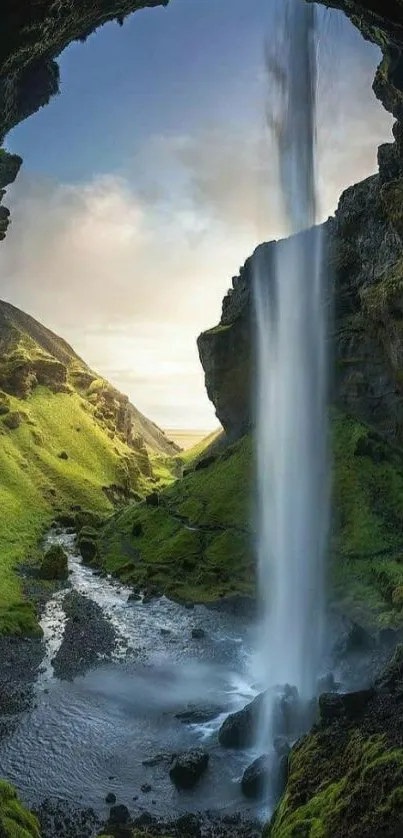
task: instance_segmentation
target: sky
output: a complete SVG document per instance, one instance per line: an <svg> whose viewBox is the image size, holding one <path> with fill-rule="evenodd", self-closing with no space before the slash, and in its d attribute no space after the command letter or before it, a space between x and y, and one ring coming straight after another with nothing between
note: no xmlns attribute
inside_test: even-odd
<svg viewBox="0 0 403 838"><path fill-rule="evenodd" d="M16 184L8 190L7 203L12 212L12 225L0 250L1 297L28 312L69 341L90 365L128 395L139 409L164 428L211 429L218 423L207 397L196 345L197 334L219 322L222 299L234 275L259 242L281 236L284 229L279 206L275 154L268 135L266 116L273 92L265 71L264 47L276 37L276 0L232 0L229 13L228 0L170 0L169 6L135 12L122 26L108 23L83 43L74 43L61 55L61 95L9 134L6 146L25 160ZM370 87L380 52L364 40L340 13L320 9L318 113L318 187L321 219L334 212L342 189L376 171L376 146L390 139L391 121L375 98Z"/></svg>

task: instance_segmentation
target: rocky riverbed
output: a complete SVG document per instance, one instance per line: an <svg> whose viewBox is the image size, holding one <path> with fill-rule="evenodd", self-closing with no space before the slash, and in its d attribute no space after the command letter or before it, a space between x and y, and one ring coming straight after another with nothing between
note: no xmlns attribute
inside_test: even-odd
<svg viewBox="0 0 403 838"><path fill-rule="evenodd" d="M208 609L203 606L186 607L163 598L150 601L132 597L130 589L84 565L76 550L74 533L52 530L46 538L47 545L61 544L69 556L69 577L47 600L42 592L44 640L0 640L0 701L0 775L10 779L40 818L44 838L91 838L111 816L124 825L126 820L156 835L182 835L255 838L262 831L255 819L259 804L242 792L241 780L246 768L261 754L255 753L249 740L228 748L217 733L226 718L252 702L259 690L252 677L254 621L239 607ZM375 637L335 616L331 622L330 635L338 638L332 654L336 677L343 685L355 689L366 685L387 660L399 637L389 631ZM175 754L190 754L175 761ZM325 691L330 683L319 685Z"/></svg>
<svg viewBox="0 0 403 838"><path fill-rule="evenodd" d="M69 578L43 604L43 641L18 642L14 650L10 641L8 672L4 674L9 706L16 720L13 727L5 723L4 738L0 746L0 774L9 778L20 792L24 801L38 813L45 838L95 835L100 823L109 817L111 802L124 807L132 818L153 816L153 830L171 824L183 815L211 811L211 817L197 815L204 835L227 835L239 817L250 823L250 835L256 834L253 808L241 797L240 780L250 755L245 751L228 755L218 744L216 732L226 714L244 704L256 693L246 677L253 633L241 609L208 609L203 606L186 607L162 598L148 602L132 597L128 588L84 566L76 550L74 533L53 529L46 538L46 545L61 544L69 555ZM193 783L175 783L170 771L173 754L200 749L208 755L203 770ZM10 678L14 653L19 665ZM17 712L12 704L15 695L20 697Z"/></svg>

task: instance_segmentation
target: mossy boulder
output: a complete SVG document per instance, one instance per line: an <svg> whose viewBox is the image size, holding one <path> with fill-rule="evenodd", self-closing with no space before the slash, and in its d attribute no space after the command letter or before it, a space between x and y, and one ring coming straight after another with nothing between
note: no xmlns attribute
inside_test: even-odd
<svg viewBox="0 0 403 838"><path fill-rule="evenodd" d="M93 528L86 526L81 529L77 539L77 543L82 557L85 562L92 565L97 564L99 554L98 547L98 532Z"/></svg>
<svg viewBox="0 0 403 838"><path fill-rule="evenodd" d="M4 838L41 838L39 823L35 816L23 807L14 788L4 780L0 780L0 835Z"/></svg>
<svg viewBox="0 0 403 838"><path fill-rule="evenodd" d="M3 419L3 424L10 430L15 430L20 427L23 421L23 415L18 411L6 411L6 414Z"/></svg>
<svg viewBox="0 0 403 838"><path fill-rule="evenodd" d="M93 511L85 509L78 509L74 516L74 525L78 534L85 528L89 528L93 531L97 530L101 527L105 520L105 517Z"/></svg>
<svg viewBox="0 0 403 838"><path fill-rule="evenodd" d="M355 838L395 838L403 833L403 709L401 699L403 683L403 650L400 646L391 663L376 683L357 714L344 713L328 716L295 746L289 757L289 775L285 793L264 833L265 838Z"/></svg>
<svg viewBox="0 0 403 838"><path fill-rule="evenodd" d="M55 544L50 547L45 554L40 569L40 574L41 578L49 580L64 580L68 578L68 558L63 548L59 545Z"/></svg>

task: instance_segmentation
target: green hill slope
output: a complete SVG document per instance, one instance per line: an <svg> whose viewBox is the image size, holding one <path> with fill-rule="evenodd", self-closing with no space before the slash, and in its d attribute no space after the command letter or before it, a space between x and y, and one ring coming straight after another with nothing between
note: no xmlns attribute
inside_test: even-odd
<svg viewBox="0 0 403 838"><path fill-rule="evenodd" d="M158 506L154 507L144 503L130 506L110 518L101 532L99 540L100 557L106 568L134 585L153 593L162 591L175 598L198 601L213 601L225 596L254 595L256 574L255 562L253 498L254 450L253 436L247 435L214 458L206 468L198 468L161 492ZM403 452L388 443L367 426L338 411L333 411L332 417L333 459L333 512L329 559L329 596L346 613L367 625L402 625L403 618Z"/></svg>
<svg viewBox="0 0 403 838"><path fill-rule="evenodd" d="M27 560L34 550L39 538L56 513L65 511L75 504L102 514L112 513L115 504L136 497L140 499L154 485L161 485L171 479L170 463L177 450L161 430L135 409L123 395L89 369L69 345L27 315L10 305L0 302L0 505L2 512L0 519L0 631L35 631L36 623L32 607L23 600L20 578L15 571L19 563Z"/></svg>

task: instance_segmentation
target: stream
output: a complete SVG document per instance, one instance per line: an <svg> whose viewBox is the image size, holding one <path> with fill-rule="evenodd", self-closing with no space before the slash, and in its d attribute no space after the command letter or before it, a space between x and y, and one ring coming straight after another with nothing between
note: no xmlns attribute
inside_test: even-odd
<svg viewBox="0 0 403 838"><path fill-rule="evenodd" d="M253 640L253 627L246 624L245 618L222 610L197 606L191 609L163 598L146 603L128 601L131 590L110 577L102 577L82 563L75 546L75 534L51 532L46 536L45 545L60 543L69 556L69 583L50 598L45 607L41 622L44 632L45 656L36 681L34 706L23 714L16 730L0 743L0 774L13 782L27 803L34 807L45 798L63 799L74 805L91 806L101 818L107 816L109 809L104 799L109 791L135 815L147 810L160 817L176 817L184 811L209 810L224 813L248 809L249 804L241 794L239 781L251 758L251 752L225 750L218 744L216 732L226 715L244 705L256 695L249 674ZM70 680L55 678L52 662L62 644L66 622L62 600L72 590L96 603L116 633L117 641L113 655L82 675ZM209 769L193 791L177 791L169 777L169 757L173 754L202 744L210 753ZM142 762L161 754L170 755L153 766L145 766ZM205 636L198 639L191 638L195 628L204 630ZM196 711L195 716L180 720L175 714ZM151 791L141 791L143 784L151 785Z"/></svg>

